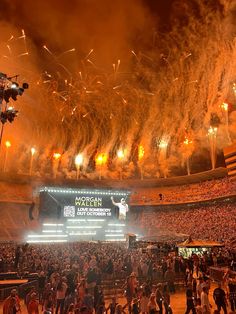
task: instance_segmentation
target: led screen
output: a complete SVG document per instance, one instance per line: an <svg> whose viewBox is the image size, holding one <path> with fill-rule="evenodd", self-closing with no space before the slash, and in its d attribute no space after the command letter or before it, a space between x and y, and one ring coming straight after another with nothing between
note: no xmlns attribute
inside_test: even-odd
<svg viewBox="0 0 236 314"><path fill-rule="evenodd" d="M128 191L112 190L74 189L64 189L48 187L40 188L40 212L41 216L46 217L70 218L84 218L95 219L99 218L108 219L116 219L125 220L127 213L129 210L128 199L129 193Z"/></svg>

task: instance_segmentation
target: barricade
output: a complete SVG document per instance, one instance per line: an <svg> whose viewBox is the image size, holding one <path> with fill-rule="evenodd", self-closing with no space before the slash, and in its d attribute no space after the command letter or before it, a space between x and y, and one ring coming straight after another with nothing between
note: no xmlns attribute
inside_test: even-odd
<svg viewBox="0 0 236 314"><path fill-rule="evenodd" d="M17 287L17 286L8 287L6 288L0 289L0 300L1 302L7 298L9 296L12 289L16 289L18 294L20 298L25 299L26 294L34 287L38 290L38 280L33 280L35 281L30 281L27 283L21 285Z"/></svg>

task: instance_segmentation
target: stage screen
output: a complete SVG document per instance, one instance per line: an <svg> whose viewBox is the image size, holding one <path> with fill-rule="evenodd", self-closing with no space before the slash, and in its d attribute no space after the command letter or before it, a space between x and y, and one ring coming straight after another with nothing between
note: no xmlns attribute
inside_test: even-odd
<svg viewBox="0 0 236 314"><path fill-rule="evenodd" d="M128 200L129 196L129 191L113 190L77 189L45 187L40 189L40 204L39 208L41 217L53 217L69 219L77 218L96 219L100 218L105 219L116 219L125 220L127 213L129 210Z"/></svg>

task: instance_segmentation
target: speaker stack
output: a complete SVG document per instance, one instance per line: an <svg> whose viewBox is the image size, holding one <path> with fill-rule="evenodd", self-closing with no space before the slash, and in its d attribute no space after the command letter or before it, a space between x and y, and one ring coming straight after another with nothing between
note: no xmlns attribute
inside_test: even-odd
<svg viewBox="0 0 236 314"><path fill-rule="evenodd" d="M128 248L131 249L135 249L137 244L136 243L136 235L131 233L127 233L129 234L126 234L127 244Z"/></svg>

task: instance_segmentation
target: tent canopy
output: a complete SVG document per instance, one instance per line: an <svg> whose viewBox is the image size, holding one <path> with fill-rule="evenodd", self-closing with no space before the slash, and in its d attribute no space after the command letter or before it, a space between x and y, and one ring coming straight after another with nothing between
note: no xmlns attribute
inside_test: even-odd
<svg viewBox="0 0 236 314"><path fill-rule="evenodd" d="M177 245L179 247L185 248L189 248L208 247L222 247L225 245L219 242L211 241L198 240L194 240L190 238Z"/></svg>

